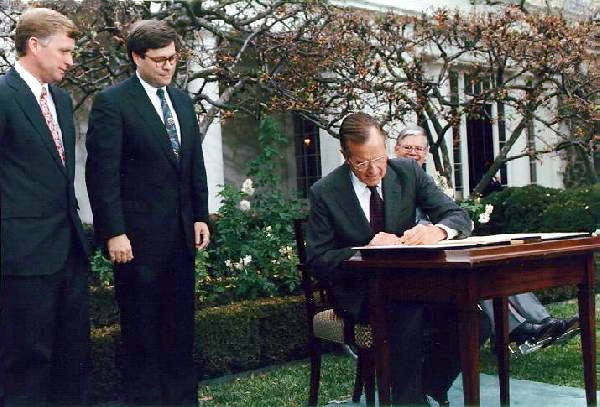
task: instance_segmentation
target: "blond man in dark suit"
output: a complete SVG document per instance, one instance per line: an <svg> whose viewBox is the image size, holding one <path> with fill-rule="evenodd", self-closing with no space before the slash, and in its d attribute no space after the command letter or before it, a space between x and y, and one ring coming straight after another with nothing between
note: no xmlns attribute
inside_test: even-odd
<svg viewBox="0 0 600 407"><path fill-rule="evenodd" d="M87 398L89 339L87 242L77 211L78 207L74 187L75 157L75 131L72 114L72 103L68 93L53 84L61 80L73 63L76 28L68 18L52 9L38 8L27 10L21 17L15 30L15 46L18 59L14 66L0 78L0 185L1 223L0 350L0 384L3 388L6 405L43 405L49 401L62 405L85 403Z"/></svg>

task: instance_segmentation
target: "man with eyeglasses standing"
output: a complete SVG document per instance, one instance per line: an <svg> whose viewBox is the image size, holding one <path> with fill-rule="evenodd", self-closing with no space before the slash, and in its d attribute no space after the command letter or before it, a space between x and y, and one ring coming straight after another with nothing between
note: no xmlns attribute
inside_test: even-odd
<svg viewBox="0 0 600 407"><path fill-rule="evenodd" d="M354 321L363 322L367 321L367 281L359 275L351 274L341 268L342 262L354 255L353 246L405 244L432 244L442 240L470 235L471 223L467 213L441 191L414 160L400 159L388 160L384 134L379 124L369 114L355 113L345 117L339 132L341 150L346 162L312 186L310 193L310 209L307 231L307 262L317 277L330 282L337 313ZM390 338L392 386L392 402L401 405L426 405L425 394L440 400L458 373L455 335L441 338L448 341L446 354L426 354L424 342L425 312L427 307L416 303L397 303L390 306ZM416 207L421 208L433 222L426 225L416 225Z"/></svg>
<svg viewBox="0 0 600 407"><path fill-rule="evenodd" d="M530 292L526 292L508 297L509 303L509 324L510 340L518 344L520 350L524 353L529 353L554 343L563 343L577 333L579 328L579 320L576 315L566 319L560 319L551 317L547 309L542 305L534 294ZM428 152L428 139L424 129L419 126L409 126L400 131L395 146L395 152L398 157L415 159L419 165L424 166ZM492 300L484 300L480 305L494 327L494 316ZM427 219L420 216L417 210L417 223L430 223Z"/></svg>
<svg viewBox="0 0 600 407"><path fill-rule="evenodd" d="M176 68L178 39L176 32L164 22L144 19L133 26L127 39L128 55L137 72L134 76L99 93L93 103L87 136L88 155L86 177L94 218L94 230L114 264L116 295L120 310L122 340L125 354L124 373L124 402L133 405L197 405L197 381L192 356L194 332L194 265L195 251L206 247L209 241L206 174L197 119L192 102L187 94L170 85Z"/></svg>

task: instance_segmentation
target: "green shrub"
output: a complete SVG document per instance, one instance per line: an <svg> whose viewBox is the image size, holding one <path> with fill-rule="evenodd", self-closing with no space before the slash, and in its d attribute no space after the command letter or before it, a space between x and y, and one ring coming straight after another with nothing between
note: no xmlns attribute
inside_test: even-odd
<svg viewBox="0 0 600 407"><path fill-rule="evenodd" d="M197 313L194 358L198 364L203 376L210 377L242 370L255 368L260 365L260 346L258 316L249 312L240 303L219 307L206 308Z"/></svg>
<svg viewBox="0 0 600 407"><path fill-rule="evenodd" d="M116 362L120 347L120 329L117 323L112 325L91 329L91 355L92 363L91 386L91 399L96 402L112 400L116 400L120 394L119 389L122 380L121 371L117 366Z"/></svg>
<svg viewBox="0 0 600 407"><path fill-rule="evenodd" d="M491 204L494 208L488 223L476 224L474 234L481 235L504 233L566 232L575 232L579 231L592 232L600 226L600 185L585 187L565 189L556 189L532 185L523 187L510 187L481 199L481 204ZM465 201L469 203L474 201Z"/></svg>
<svg viewBox="0 0 600 407"><path fill-rule="evenodd" d="M241 188L227 183L219 194L223 204L216 214L211 215L210 221L212 233L211 243L207 249L196 253L196 290L199 306L204 307L248 299L295 294L299 289L299 276L296 269L297 259L293 234L293 219L305 210L306 204L283 191L279 168L282 157L281 152L288 140L273 120L267 118L261 123L259 137L261 152L257 157L249 162L248 178ZM114 285L112 263L103 256L101 250L96 250L91 259L92 273L98 284L107 287Z"/></svg>
<svg viewBox="0 0 600 407"><path fill-rule="evenodd" d="M287 361L307 356L307 328L303 297L293 296L234 303L224 306L206 308L198 311L196 318L195 360L199 367L203 378L207 378L250 369L276 362Z"/></svg>
<svg viewBox="0 0 600 407"><path fill-rule="evenodd" d="M114 284L113 266L111 261L104 256L101 249L95 249L90 257L90 265L95 285L107 287L112 287Z"/></svg>
<svg viewBox="0 0 600 407"><path fill-rule="evenodd" d="M196 317L194 359L198 368L199 380L247 370L266 365L306 357L308 353L306 316L303 296L283 297L240 302L218 307L209 307L196 311ZM97 402L117 399L121 379L121 373L118 363L120 332L118 324L114 324L92 328L92 370L93 401ZM107 317L93 316L93 320L108 321ZM110 307L99 308L95 311L110 311Z"/></svg>
<svg viewBox="0 0 600 407"><path fill-rule="evenodd" d="M521 187L510 187L496 193L491 194L480 201L485 204L491 204L494 208L488 223L477 225L475 233L481 235L501 233L517 233L540 232L543 224L543 218L542 214L549 204L555 201L556 197L560 194L560 190L556 189L543 187L535 185Z"/></svg>
<svg viewBox="0 0 600 407"><path fill-rule="evenodd" d="M600 185L596 185L591 187L582 187L563 190L558 194L557 199L546 207L542 214L542 219L541 230L545 231L568 232L572 231L593 232L600 224Z"/></svg>
<svg viewBox="0 0 600 407"><path fill-rule="evenodd" d="M97 328L111 326L118 322L119 322L119 313L114 292L114 288L111 286L107 286L92 284L90 287L89 307L90 305L90 318L91 326Z"/></svg>
<svg viewBox="0 0 600 407"><path fill-rule="evenodd" d="M222 206L214 217L213 234L209 248L206 252L199 252L196 260L198 297L202 303L213 304L222 304L237 300L286 295L297 292L299 285L299 277L296 269L297 257L294 251L293 220L303 209L304 205L297 199L284 193L281 188L282 183L278 170L281 149L287 143L287 139L279 130L274 121L267 119L261 123L259 137L261 148L261 154L249 163L249 177L241 188L226 183L219 195L222 199Z"/></svg>
<svg viewBox="0 0 600 407"><path fill-rule="evenodd" d="M477 199L460 202L461 206L466 208L472 215L481 209L483 205L493 205L493 210L488 223L475 223L474 235L483 235L506 233L569 232L593 232L600 227L600 185L563 189L555 189L531 185L523 187L509 187L481 199L479 203ZM542 302L551 302L574 298L577 293L576 288L567 286L541 291L537 293Z"/></svg>

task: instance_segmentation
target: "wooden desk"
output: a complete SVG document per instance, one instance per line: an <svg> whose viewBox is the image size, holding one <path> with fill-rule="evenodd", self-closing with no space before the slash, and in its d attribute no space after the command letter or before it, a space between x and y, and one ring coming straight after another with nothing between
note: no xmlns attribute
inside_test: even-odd
<svg viewBox="0 0 600 407"><path fill-rule="evenodd" d="M459 349L463 380L465 405L479 405L479 318L476 305L480 300L493 298L496 315L496 331L501 405L509 405L508 366L508 347L507 296L523 292L566 285L577 285L580 317L586 398L589 405L597 405L596 392L595 313L594 302L595 265L593 251L600 250L600 237L583 237L513 245L489 246L465 249L439 250L399 249L366 251L353 257L345 262L344 267L366 273L369 277L370 317L374 335L377 383L381 405L390 404L390 373L387 317L383 311L385 303L391 299L455 304L457 311Z"/></svg>

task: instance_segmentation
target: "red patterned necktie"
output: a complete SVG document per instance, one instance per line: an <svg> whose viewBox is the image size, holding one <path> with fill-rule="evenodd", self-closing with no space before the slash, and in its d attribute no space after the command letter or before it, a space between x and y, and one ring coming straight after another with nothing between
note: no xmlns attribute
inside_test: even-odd
<svg viewBox="0 0 600 407"><path fill-rule="evenodd" d="M370 225L374 235L384 230L384 203L377 190L377 186L368 186L369 190L371 191L370 200Z"/></svg>
<svg viewBox="0 0 600 407"><path fill-rule="evenodd" d="M47 99L48 99L48 95L46 87L44 86L41 93L40 100L40 107L45 120L50 131L52 135L53 140L63 165L65 165L65 154L63 145L59 130L58 125L54 119L49 109Z"/></svg>

